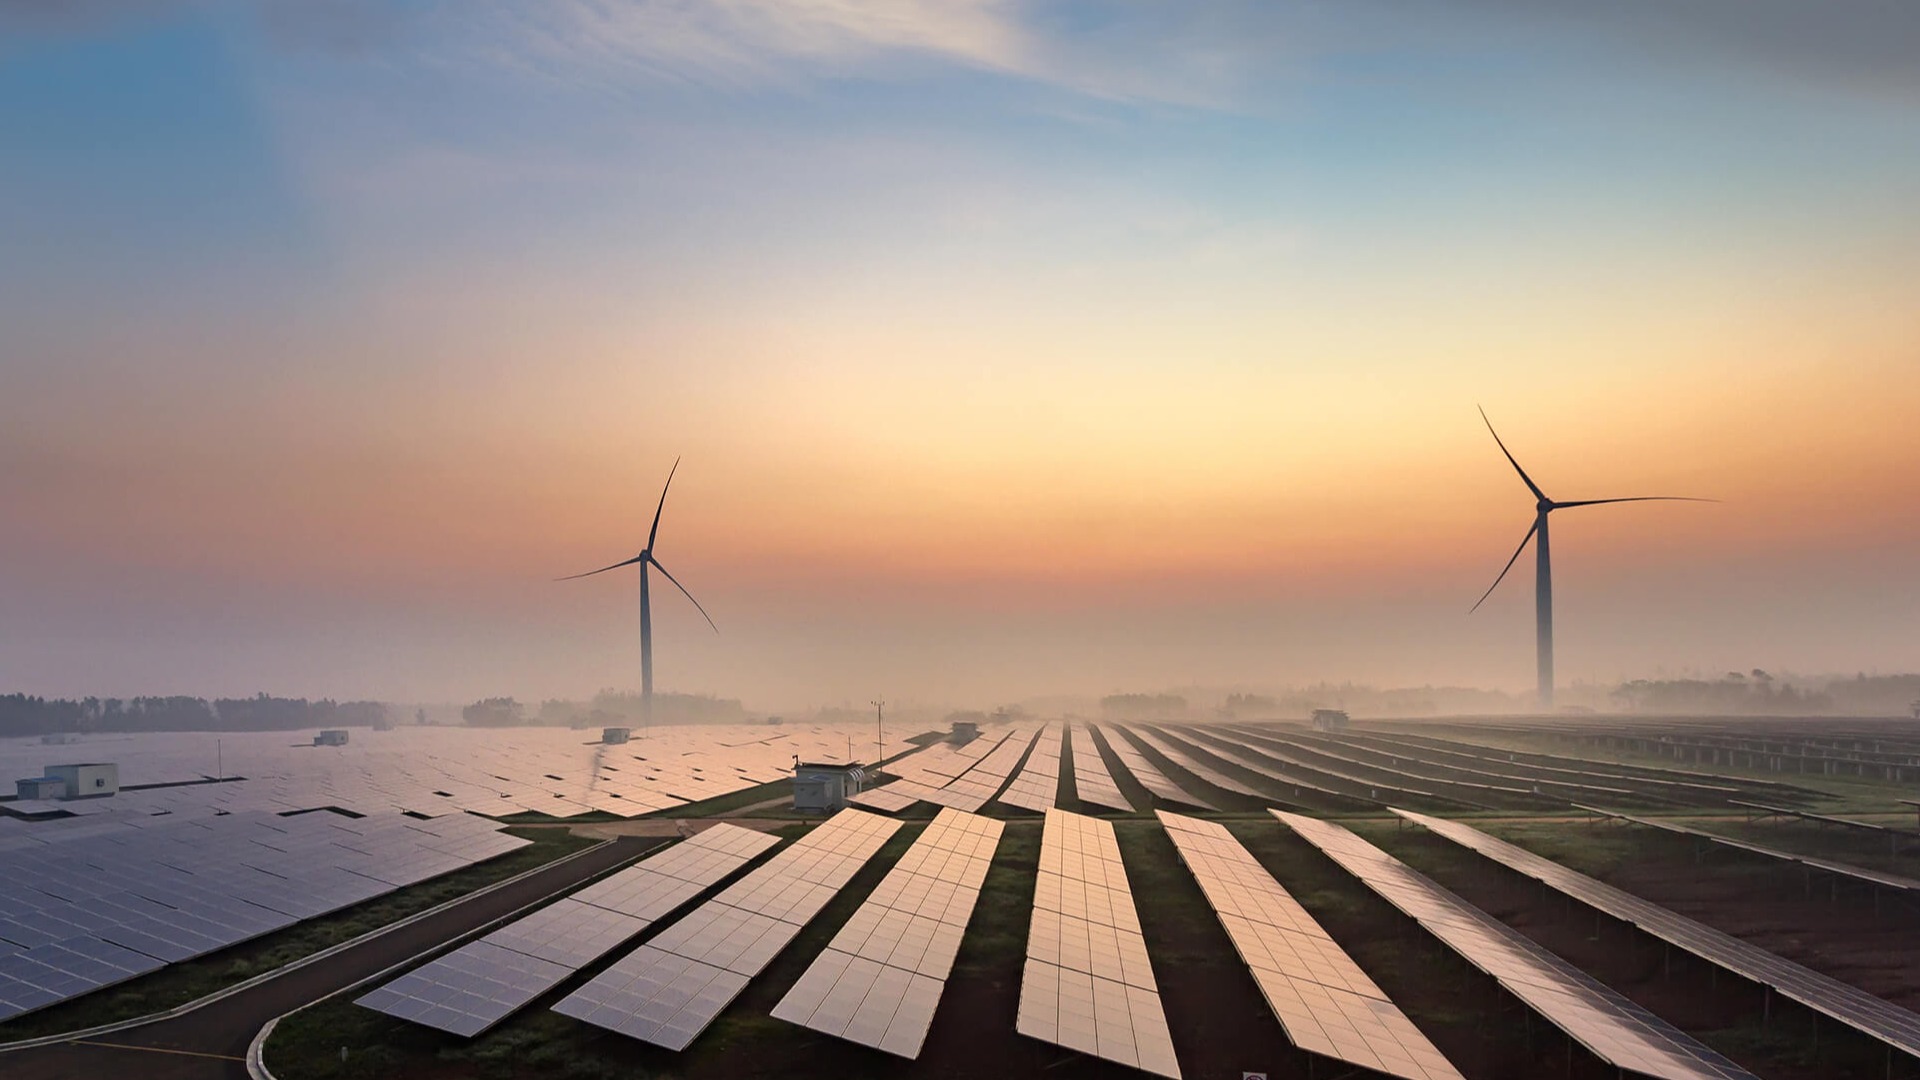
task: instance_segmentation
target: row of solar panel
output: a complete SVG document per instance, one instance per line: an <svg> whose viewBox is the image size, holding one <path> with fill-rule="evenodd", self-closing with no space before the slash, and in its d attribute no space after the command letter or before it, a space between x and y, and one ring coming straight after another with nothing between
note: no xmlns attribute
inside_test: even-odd
<svg viewBox="0 0 1920 1080"><path fill-rule="evenodd" d="M834 816L553 1006L556 1012L674 1050L684 1049L847 883L901 826L897 821L856 810L845 810Z"/></svg>
<svg viewBox="0 0 1920 1080"><path fill-rule="evenodd" d="M501 833L499 823L464 815L422 821L396 814L354 819L326 812L288 817L256 813L184 821L146 818L112 821L66 837L66 842L12 847L0 856L0 1019L22 1014L351 905L525 845L528 841Z"/></svg>
<svg viewBox="0 0 1920 1080"><path fill-rule="evenodd" d="M1167 1076L1179 1076L1154 973L1110 822L1053 809L1044 825L1017 1027L1024 1034ZM910 1058L922 1045L1003 826L991 820L947 810L925 831L773 1011L775 1016ZM897 823L849 810L812 834L807 852L779 871L771 862L565 1000L556 1010L678 1050L689 1043L889 836ZM1460 1075L1285 889L1220 824L1162 812L1159 817L1290 1039L1304 1050L1410 1080L1452 1080ZM1329 822L1273 810L1274 815L1602 1060L1628 1071L1669 1080L1751 1080L1740 1067L1445 890L1354 834ZM1605 886L1452 821L1403 815L1605 907ZM1829 1000L1895 1008L1849 987ZM811 878L830 886L822 897L806 887Z"/></svg>
<svg viewBox="0 0 1920 1080"><path fill-rule="evenodd" d="M1042 832L1042 843L1016 1029L1029 1036L1177 1080L1180 1072L1149 956L1111 822L1056 809L1048 810Z"/></svg>
<svg viewBox="0 0 1920 1080"><path fill-rule="evenodd" d="M1787 997L1909 1055L1920 1056L1920 1015L1815 971L1465 825L1408 811L1394 810L1400 816L1566 894L1595 909L1629 923L1650 934Z"/></svg>
<svg viewBox="0 0 1920 1080"><path fill-rule="evenodd" d="M461 810L496 816L526 811L567 818L595 811L629 817L688 804L786 777L791 759L830 760L850 746L873 747L871 725L789 725L778 726L660 727L617 747L586 741L578 731L525 728L490 730L406 727L384 732L356 731L349 746L322 749L293 743L286 733L223 733L217 751L212 737L181 733L121 735L114 737L110 757L122 766L122 784L172 784L177 786L123 788L114 798L63 802L17 801L6 804L10 814L59 813L86 817L138 813L288 812L334 806L362 813L414 812L438 816ZM40 744L0 739L0 763L14 776L38 775L49 750ZM0 845L18 834L58 832L58 822L23 823L0 814ZM203 780L217 762L231 781L219 783L178 783ZM100 753L87 739L62 754Z"/></svg>
<svg viewBox="0 0 1920 1080"><path fill-rule="evenodd" d="M1063 725L1049 722L1040 732L1026 760L999 799L1002 803L1038 812L1044 812L1055 805L1058 788L1064 740Z"/></svg>
<svg viewBox="0 0 1920 1080"><path fill-rule="evenodd" d="M464 1037L478 1035L675 910L779 842L775 837L722 823L475 940L358 998L356 1004Z"/></svg>
<svg viewBox="0 0 1920 1080"><path fill-rule="evenodd" d="M898 770L894 783L860 793L851 800L858 805L894 814L923 801L974 812L996 798L1004 804L1042 812L1056 805L1063 755L1071 748L1076 795L1083 802L1124 812L1133 809L1110 773L1088 725L1086 739L1073 742L1068 725L1049 723L1038 731L1013 728L987 752L971 756L965 748L937 747L909 768ZM1211 802L1180 787L1134 746L1117 726L1108 730L1105 741L1132 776L1155 797L1181 805L1213 810ZM1266 797L1198 759L1173 742L1145 729L1135 734L1176 763L1213 785L1256 798ZM1033 749L1022 764L1020 758L1031 741Z"/></svg>
<svg viewBox="0 0 1920 1080"><path fill-rule="evenodd" d="M908 1058L918 1057L1004 827L1001 822L948 808L942 810L774 1009L772 1016Z"/></svg>

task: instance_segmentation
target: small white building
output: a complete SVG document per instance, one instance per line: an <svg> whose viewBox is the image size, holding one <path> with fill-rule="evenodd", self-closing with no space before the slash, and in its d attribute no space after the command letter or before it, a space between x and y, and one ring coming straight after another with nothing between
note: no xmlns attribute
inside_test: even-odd
<svg viewBox="0 0 1920 1080"><path fill-rule="evenodd" d="M794 810L832 812L843 808L851 796L859 793L863 788L866 777L863 767L855 764L797 762L794 768Z"/></svg>
<svg viewBox="0 0 1920 1080"><path fill-rule="evenodd" d="M65 799L96 798L114 796L119 789L117 764L112 763L83 763L49 766L46 770L46 776L63 782L65 790L59 797Z"/></svg>
<svg viewBox="0 0 1920 1080"><path fill-rule="evenodd" d="M948 741L955 745L963 745L972 741L979 736L979 726L977 722L971 721L953 721Z"/></svg>
<svg viewBox="0 0 1920 1080"><path fill-rule="evenodd" d="M627 727L608 727L603 729L602 743L608 745L618 745L628 743L631 736L631 729Z"/></svg>
<svg viewBox="0 0 1920 1080"><path fill-rule="evenodd" d="M330 729L321 731L313 738L313 746L346 746L349 741L349 731L342 729Z"/></svg>
<svg viewBox="0 0 1920 1080"><path fill-rule="evenodd" d="M32 778L23 778L16 781L17 800L46 800L63 798L66 790L64 781L51 775Z"/></svg>

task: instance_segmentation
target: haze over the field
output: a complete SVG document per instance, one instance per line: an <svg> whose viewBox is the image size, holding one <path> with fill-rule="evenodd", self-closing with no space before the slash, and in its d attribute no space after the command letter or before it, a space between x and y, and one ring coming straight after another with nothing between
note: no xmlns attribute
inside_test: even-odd
<svg viewBox="0 0 1920 1080"><path fill-rule="evenodd" d="M1643 504L1555 516L1561 680L1696 669L1909 670L1920 664L1920 65L1920 16L1910 4L1720 0L1690 5L961 2L121 3L0 3L0 691L282 693L415 699L571 695L639 681L632 572L553 583L637 552L668 465L683 454L657 553L715 616L718 638L677 594L654 595L659 684L778 703L1337 680L1530 686L1533 668L1530 573L1465 616L1528 525L1532 502L1478 422L1477 402L1554 498L1704 494L1723 505Z"/></svg>

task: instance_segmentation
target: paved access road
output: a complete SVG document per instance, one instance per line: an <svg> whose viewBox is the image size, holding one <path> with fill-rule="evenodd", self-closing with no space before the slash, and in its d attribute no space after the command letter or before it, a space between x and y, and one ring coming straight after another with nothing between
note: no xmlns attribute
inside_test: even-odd
<svg viewBox="0 0 1920 1080"><path fill-rule="evenodd" d="M470 898L402 928L361 943L186 1015L85 1040L0 1054L0 1075L12 1080L99 1080L103 1077L136 1077L140 1080L246 1080L244 1058L251 1041L266 1022L468 933L529 903L567 892L594 875L632 860L663 841L653 837L625 837L565 861L551 864L502 888Z"/></svg>

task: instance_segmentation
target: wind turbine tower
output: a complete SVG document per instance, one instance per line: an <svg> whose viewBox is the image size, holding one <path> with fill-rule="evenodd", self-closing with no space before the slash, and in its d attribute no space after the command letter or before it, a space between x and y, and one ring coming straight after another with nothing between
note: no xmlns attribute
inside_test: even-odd
<svg viewBox="0 0 1920 1080"><path fill-rule="evenodd" d="M1572 501L1554 501L1532 480L1505 446L1482 409L1482 417L1501 450L1536 500L1536 515L1532 526L1494 582L1472 608L1475 612L1506 576L1529 542L1536 539L1536 630L1538 697L1541 710L1552 711L1554 703L1554 657L1552 589L1549 526L1551 511L1578 507L1639 501L1679 501L1712 502L1717 500L1674 496L1635 497Z"/></svg>
<svg viewBox="0 0 1920 1080"><path fill-rule="evenodd" d="M665 500L679 461L677 457L663 488L645 547L634 557L597 570L558 579L563 581L587 577L636 564L640 566L640 603L642 682L642 718L643 728L651 725L653 717L653 681L652 634L649 587L649 569L657 570L692 602L717 634L717 626L690 592L674 578L653 554Z"/></svg>

